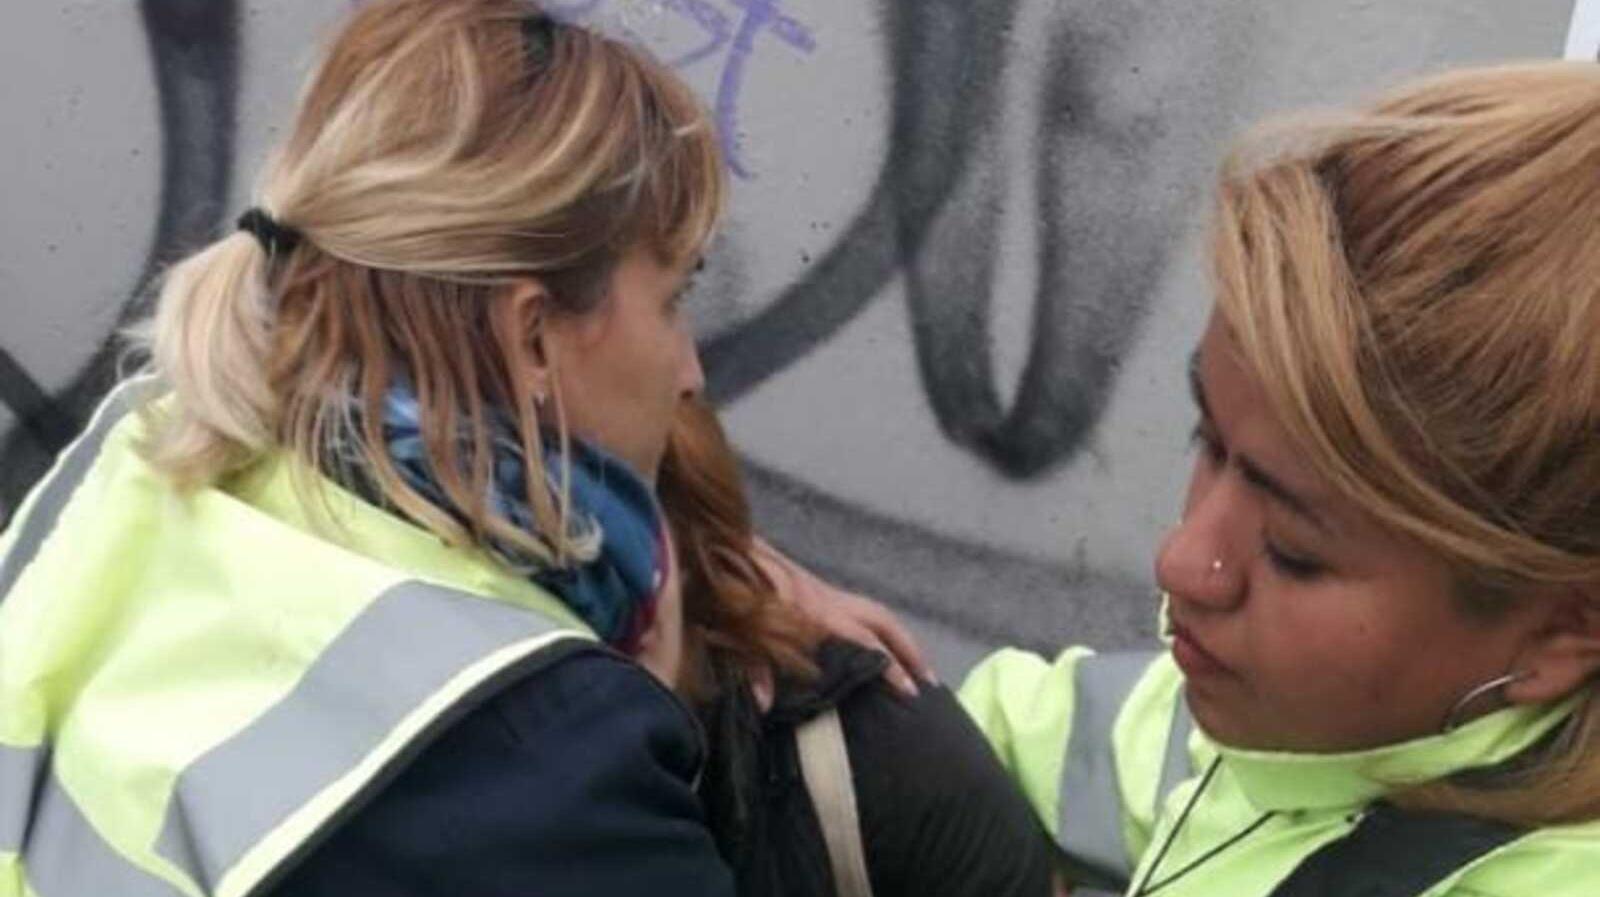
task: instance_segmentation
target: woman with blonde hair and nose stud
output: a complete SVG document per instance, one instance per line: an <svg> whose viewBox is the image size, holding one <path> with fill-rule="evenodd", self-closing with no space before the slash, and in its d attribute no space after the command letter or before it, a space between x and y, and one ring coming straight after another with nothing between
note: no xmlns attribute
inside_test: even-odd
<svg viewBox="0 0 1600 897"><path fill-rule="evenodd" d="M1247 143L1223 166L1211 230L1216 303L1188 368L1199 419L1185 513L1156 556L1156 575L1167 596L1168 649L1144 656L1069 649L1052 662L1012 650L995 655L969 676L961 695L1057 840L1069 881L1141 897L1295 897L1360 894L1364 897L1589 897L1600 888L1600 333L1600 67L1553 63L1454 72L1397 89L1358 113L1293 121Z"/></svg>

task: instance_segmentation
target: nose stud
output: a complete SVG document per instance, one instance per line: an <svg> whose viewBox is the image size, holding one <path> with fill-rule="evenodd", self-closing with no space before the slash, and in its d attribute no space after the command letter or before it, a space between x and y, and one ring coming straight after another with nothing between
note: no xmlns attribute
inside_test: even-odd
<svg viewBox="0 0 1600 897"><path fill-rule="evenodd" d="M1219 556L1218 558L1213 559L1210 565L1210 569L1213 574L1218 574L1222 572L1224 564L1222 560Z"/></svg>

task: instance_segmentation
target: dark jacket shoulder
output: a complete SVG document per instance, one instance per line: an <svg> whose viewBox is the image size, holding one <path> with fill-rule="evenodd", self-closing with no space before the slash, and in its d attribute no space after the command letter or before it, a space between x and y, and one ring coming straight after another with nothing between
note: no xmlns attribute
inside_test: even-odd
<svg viewBox="0 0 1600 897"><path fill-rule="evenodd" d="M1043 897L1051 893L1054 845L984 737L947 687L925 685L915 699L903 699L878 681L851 694L838 708L852 767L863 844L876 897L903 895L967 895L989 897Z"/></svg>
<svg viewBox="0 0 1600 897"><path fill-rule="evenodd" d="M735 672L724 677L725 691L704 713L712 744L704 790L719 844L737 873L741 896L832 897L834 890L820 824L800 772L794 741L796 727L830 709L837 709L846 740L869 875L876 897L907 895L985 895L1041 897L1050 893L1051 843L983 737L947 689L927 686L917 699L905 700L882 684L883 656L851 644L832 640L818 647L816 678L780 678L772 707L763 717Z"/></svg>
<svg viewBox="0 0 1600 897"><path fill-rule="evenodd" d="M359 894L375 897L492 897L496 895L732 895L732 879L715 849L693 787L704 757L701 739L692 717L664 687L638 665L601 648L581 649L512 684L463 716L312 852L272 893L300 897Z"/></svg>

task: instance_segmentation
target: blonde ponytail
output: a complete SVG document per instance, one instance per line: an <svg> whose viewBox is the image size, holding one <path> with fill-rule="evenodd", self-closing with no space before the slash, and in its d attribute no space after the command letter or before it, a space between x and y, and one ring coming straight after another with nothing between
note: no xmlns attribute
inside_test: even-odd
<svg viewBox="0 0 1600 897"><path fill-rule="evenodd" d="M171 267L163 278L154 318L134 335L154 367L174 393L177 401L155 420L149 444L150 459L184 488L207 484L263 452L272 444L276 403L266 376L268 354L271 349L271 301L265 275L267 256L249 234L234 233Z"/></svg>

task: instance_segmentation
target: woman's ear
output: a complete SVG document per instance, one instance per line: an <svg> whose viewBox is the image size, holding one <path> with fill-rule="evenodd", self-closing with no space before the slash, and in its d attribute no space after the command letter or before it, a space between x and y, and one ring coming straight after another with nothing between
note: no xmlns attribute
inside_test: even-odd
<svg viewBox="0 0 1600 897"><path fill-rule="evenodd" d="M549 295L542 282L534 278L517 278L492 300L489 318L493 336L503 356L516 388L541 406L552 390L553 374L546 340L548 336L546 324Z"/></svg>
<svg viewBox="0 0 1600 897"><path fill-rule="evenodd" d="M1511 672L1522 672L1524 677L1506 687L1505 694L1509 702L1523 704L1546 703L1560 699L1571 693L1600 672L1600 588L1564 590L1557 595L1541 599L1552 603L1539 626L1532 630L1517 658Z"/></svg>

